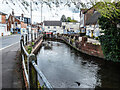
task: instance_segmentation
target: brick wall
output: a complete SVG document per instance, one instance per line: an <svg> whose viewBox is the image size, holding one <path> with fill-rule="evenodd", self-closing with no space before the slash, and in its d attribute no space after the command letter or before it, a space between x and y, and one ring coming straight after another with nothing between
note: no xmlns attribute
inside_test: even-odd
<svg viewBox="0 0 120 90"><path fill-rule="evenodd" d="M0 13L1 17L1 22L0 23L5 24L6 24L6 15L1 15Z"/></svg>
<svg viewBox="0 0 120 90"><path fill-rule="evenodd" d="M27 24L26 24L23 22L21 22L21 28L27 28Z"/></svg>
<svg viewBox="0 0 120 90"><path fill-rule="evenodd" d="M20 20L16 19L14 16L10 15L8 19L7 26L7 31L11 31L9 30L11 29L13 24L15 24L16 21L18 23L16 24L21 24ZM14 18L14 19L13 20L13 18Z"/></svg>
<svg viewBox="0 0 120 90"><path fill-rule="evenodd" d="M102 45L95 45L86 41L82 41L84 40L88 40L86 38L88 37L82 37L81 46L81 50L86 53L90 55L91 55L99 57L104 58L103 52L101 46Z"/></svg>

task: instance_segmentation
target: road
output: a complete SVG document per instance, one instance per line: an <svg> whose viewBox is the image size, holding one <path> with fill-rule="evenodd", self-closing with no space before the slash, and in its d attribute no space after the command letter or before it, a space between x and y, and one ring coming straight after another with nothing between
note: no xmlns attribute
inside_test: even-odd
<svg viewBox="0 0 120 90"><path fill-rule="evenodd" d="M20 42L20 35L18 34L19 35L14 35L8 36L0 37L0 43L1 47L0 45L0 50L3 48L8 47L8 46L18 42L19 40Z"/></svg>
<svg viewBox="0 0 120 90"><path fill-rule="evenodd" d="M22 88L22 84L20 78L18 74L18 70L17 70L18 68L18 64L16 63L20 63L19 62L18 58L19 59L17 55L18 50L20 47L19 43L20 39L20 35L14 35L10 36L0 37L0 58L1 56L0 61L0 89L3 88Z"/></svg>

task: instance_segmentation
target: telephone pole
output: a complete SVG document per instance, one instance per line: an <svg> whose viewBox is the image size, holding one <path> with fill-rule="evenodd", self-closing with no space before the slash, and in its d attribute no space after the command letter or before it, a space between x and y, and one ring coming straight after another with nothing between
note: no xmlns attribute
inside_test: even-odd
<svg viewBox="0 0 120 90"><path fill-rule="evenodd" d="M30 10L31 22L31 41L33 41L32 30L32 0L30 2Z"/></svg>
<svg viewBox="0 0 120 90"><path fill-rule="evenodd" d="M41 24L42 22L42 11L43 3L41 1Z"/></svg>

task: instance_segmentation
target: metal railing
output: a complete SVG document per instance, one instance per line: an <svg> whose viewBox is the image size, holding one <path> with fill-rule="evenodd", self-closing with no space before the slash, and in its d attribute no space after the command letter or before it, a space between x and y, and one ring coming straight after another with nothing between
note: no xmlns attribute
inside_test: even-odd
<svg viewBox="0 0 120 90"><path fill-rule="evenodd" d="M26 44L27 46L27 40L28 39L24 40L24 36L22 36L21 39L20 43L21 47L21 52L22 60L22 64L24 72L23 71L24 75L24 79L25 79L27 84L26 87L31 89L34 88L38 88L38 82L39 80L38 79L38 75L40 77L40 81L42 81L42 83L39 82L40 84L40 87L42 85L46 86L43 88L47 88L49 90L53 90L52 86L51 85L48 81L44 75L38 67L37 63L37 59L35 55L34 54L30 54L26 51L25 46ZM40 37L39 38L36 44L41 40L43 39ZM25 37L27 37L26 35ZM35 39L37 39L36 37Z"/></svg>

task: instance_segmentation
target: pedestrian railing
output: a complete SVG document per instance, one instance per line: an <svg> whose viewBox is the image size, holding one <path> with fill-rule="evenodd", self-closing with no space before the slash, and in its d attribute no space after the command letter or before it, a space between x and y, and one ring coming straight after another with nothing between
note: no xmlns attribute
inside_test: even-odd
<svg viewBox="0 0 120 90"><path fill-rule="evenodd" d="M40 86L44 86L44 88L47 88L49 90L53 90L52 86L51 85L48 81L44 75L38 67L37 63L37 59L35 55L33 54L29 54L26 50L25 45L27 45L26 42L27 44L27 40L25 43L24 38L24 36L22 36L21 39L20 43L21 47L21 51L22 61L23 72L25 83L27 88L33 89L34 88L38 88L38 81L40 84ZM37 41L39 41L43 38L39 38L41 39ZM25 36L26 38L27 36L28 35ZM39 81L38 79L39 76Z"/></svg>

